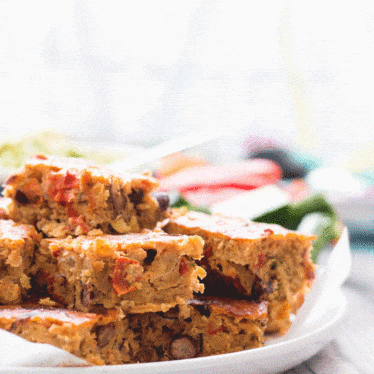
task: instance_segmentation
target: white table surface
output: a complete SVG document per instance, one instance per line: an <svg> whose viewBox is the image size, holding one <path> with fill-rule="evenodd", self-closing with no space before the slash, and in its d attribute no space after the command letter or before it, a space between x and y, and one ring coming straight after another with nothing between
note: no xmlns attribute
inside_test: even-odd
<svg viewBox="0 0 374 374"><path fill-rule="evenodd" d="M357 250L352 251L352 268L351 273L343 288L345 296L347 297L347 310L344 317L341 322L337 335L322 351L308 361L297 367L286 372L288 374L354 374L358 373L363 374L370 374L374 373L374 266L374 252Z"/></svg>

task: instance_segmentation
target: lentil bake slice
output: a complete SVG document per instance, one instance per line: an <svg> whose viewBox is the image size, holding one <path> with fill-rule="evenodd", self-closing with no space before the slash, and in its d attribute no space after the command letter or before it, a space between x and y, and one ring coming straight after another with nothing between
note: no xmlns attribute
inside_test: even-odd
<svg viewBox="0 0 374 374"><path fill-rule="evenodd" d="M204 214L196 212L189 212L185 214L176 214L163 229L170 234L200 235L205 241L204 254L204 259L201 264L207 272L207 292L218 292L213 288L219 278L234 286L239 295L243 295L253 299L265 298L269 303L269 319L266 331L270 333L277 333L284 334L291 324L290 317L292 313L296 313L303 303L305 294L310 290L315 276L315 267L310 258L312 243L315 237L303 235L294 231L288 230L277 225L256 223L238 218ZM213 279L210 285L208 278Z"/></svg>
<svg viewBox="0 0 374 374"><path fill-rule="evenodd" d="M30 225L18 224L10 220L0 220L0 304L15 304L21 302L24 297L26 297L31 287L30 278L30 271L34 258L35 249L41 239L41 235L37 233L34 227Z"/></svg>
<svg viewBox="0 0 374 374"><path fill-rule="evenodd" d="M46 288L52 298L68 307L83 311L93 311L101 307L108 309L118 307L125 313L138 313L158 311L165 311L179 304L184 304L193 297L193 292L202 292L204 287L198 280L205 276L205 271L195 264L195 259L201 258L203 247L203 240L197 236L171 236L164 233L146 230L146 232L136 234L120 235L84 236L62 239L43 239L36 255L34 272L38 286Z"/></svg>
<svg viewBox="0 0 374 374"><path fill-rule="evenodd" d="M0 306L0 328L13 333L31 342L50 344L73 354L95 365L114 364L120 364L131 361L130 345L134 335L127 327L127 323L116 310L109 310L102 313L85 313L53 307L42 307L38 305L21 305L17 306Z"/></svg>
<svg viewBox="0 0 374 374"><path fill-rule="evenodd" d="M166 312L135 314L127 316L131 330L139 332L138 338L142 343L142 349L138 350L135 359L140 362L159 361L194 358L240 351L260 347L264 345L264 332L267 321L267 301L258 302L207 297L201 297L190 300L188 307L188 315L182 317L177 307Z"/></svg>
<svg viewBox="0 0 374 374"><path fill-rule="evenodd" d="M22 223L33 224L48 237L64 237L68 235L76 236L99 230L98 233L111 234L123 234L131 232L138 232L144 228L153 229L159 221L168 216L168 202L163 195L158 200L157 196L152 196L152 192L158 187L158 181L146 174L118 174L82 159L37 155L28 160L21 170L7 178L4 194L13 201L9 206L9 217L15 221Z"/></svg>
<svg viewBox="0 0 374 374"><path fill-rule="evenodd" d="M264 329L267 321L266 302L259 303L210 298L190 300L188 307L189 317L182 316L178 306L166 312L146 313L123 315L116 308L95 313L87 313L60 308L36 305L0 306L0 328L6 330L32 342L50 344L67 351L95 365L104 365L185 359L233 352L260 347L264 342Z"/></svg>

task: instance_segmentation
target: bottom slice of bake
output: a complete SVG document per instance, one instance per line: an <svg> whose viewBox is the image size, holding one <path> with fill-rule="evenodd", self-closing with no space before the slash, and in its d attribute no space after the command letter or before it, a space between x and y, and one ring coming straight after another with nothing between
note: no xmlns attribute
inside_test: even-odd
<svg viewBox="0 0 374 374"><path fill-rule="evenodd" d="M13 333L31 342L50 344L67 351L95 365L103 365L161 361L192 358L233 352L260 347L264 342L264 331L267 319L267 302L258 303L210 298L192 300L184 311L191 314L182 318L181 305L167 312L134 314L123 317L114 309L101 313L87 313L52 307L28 306L0 306L0 328Z"/></svg>
<svg viewBox="0 0 374 374"><path fill-rule="evenodd" d="M99 365L108 364L119 364L130 361L129 355L125 351L126 341L133 338L127 335L132 332L126 329L123 321L115 310L109 310L105 314L85 313L62 309L36 306L2 306L0 310L0 328L13 333L31 342L44 343L50 344L67 351L93 364Z"/></svg>
<svg viewBox="0 0 374 374"><path fill-rule="evenodd" d="M267 302L256 303L248 301L242 301L209 297L209 298L200 297L189 302L189 317L181 318L181 311L175 308L167 312L136 314L128 316L129 320L129 326L132 331L139 332L140 348L137 353L135 359L140 362L161 361L193 358L234 352L261 347L264 343L264 333L267 321Z"/></svg>

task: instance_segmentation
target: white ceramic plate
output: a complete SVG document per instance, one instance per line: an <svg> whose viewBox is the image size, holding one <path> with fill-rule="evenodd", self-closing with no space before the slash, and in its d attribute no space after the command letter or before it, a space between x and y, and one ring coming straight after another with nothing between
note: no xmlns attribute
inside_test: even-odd
<svg viewBox="0 0 374 374"><path fill-rule="evenodd" d="M198 373L218 373L274 374L294 367L313 356L325 346L334 336L338 323L343 316L346 304L346 300L341 291L336 290L324 300L329 300L323 307L312 311L313 312L298 330L292 332L284 337L270 340L265 347L235 353L184 360L154 363L134 364L100 367L53 368L29 367L15 367L1 368L0 372L6 374L35 373L70 374L95 374L99 373L116 374L137 374Z"/></svg>

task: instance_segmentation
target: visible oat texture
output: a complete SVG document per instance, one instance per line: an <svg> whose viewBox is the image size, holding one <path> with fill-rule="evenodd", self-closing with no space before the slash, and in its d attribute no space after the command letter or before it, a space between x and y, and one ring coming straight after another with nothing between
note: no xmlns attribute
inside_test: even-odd
<svg viewBox="0 0 374 374"><path fill-rule="evenodd" d="M139 313L154 311L165 311L179 304L184 304L193 297L193 292L203 292L203 285L198 281L205 276L205 271L195 264L194 260L202 257L203 241L199 236L170 236L162 232L148 231L144 233L123 235L108 235L60 239L43 239L40 248L36 254L35 271L38 286L45 285L54 299L70 308L82 311L95 311L99 306L108 309L119 306L124 312Z"/></svg>
<svg viewBox="0 0 374 374"><path fill-rule="evenodd" d="M34 257L34 251L42 236L36 232L34 227L30 225L18 224L10 220L0 220L0 304L13 304L20 303L27 294L31 287L30 278L30 270Z"/></svg>
<svg viewBox="0 0 374 374"><path fill-rule="evenodd" d="M123 317L114 309L99 313L86 313L57 308L28 305L0 307L0 328L4 329L33 342L51 344L97 365L160 361L192 358L238 351L245 349L260 347L263 343L263 332L266 321L266 306L264 302L258 304L250 302L236 302L220 299L193 299L187 308L189 316L182 317L178 307L166 312L133 314Z"/></svg>
<svg viewBox="0 0 374 374"><path fill-rule="evenodd" d="M121 364L129 360L129 356L124 347L127 343L127 339L132 339L131 332L126 329L126 325L116 310L110 310L100 314L80 312L55 308L50 308L31 305L23 305L19 306L12 306L0 307L0 328L4 329L32 342L51 344L67 351L93 364L99 365L108 364Z"/></svg>
<svg viewBox="0 0 374 374"><path fill-rule="evenodd" d="M190 301L188 310L189 316L181 318L179 310L171 310L165 313L152 313L138 314L129 316L129 326L135 331L141 331L141 340L146 349L140 350L136 357L139 362L158 361L193 358L233 352L260 347L264 342L264 331L267 320L267 307L266 302L255 303L248 301L234 301L229 299L213 298L195 298Z"/></svg>

